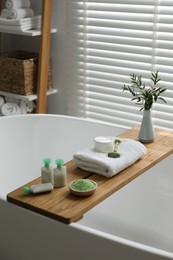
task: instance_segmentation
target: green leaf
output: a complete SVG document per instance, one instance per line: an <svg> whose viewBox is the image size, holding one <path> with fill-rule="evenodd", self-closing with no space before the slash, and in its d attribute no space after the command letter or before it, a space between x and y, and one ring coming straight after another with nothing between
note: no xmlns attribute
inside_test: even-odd
<svg viewBox="0 0 173 260"><path fill-rule="evenodd" d="M167 103L165 99L161 97L159 97L157 98L165 103Z"/></svg>
<svg viewBox="0 0 173 260"><path fill-rule="evenodd" d="M160 80L158 71L154 72L151 72L151 79L152 83L150 86L146 86L145 82L142 81L142 77L141 75L131 74L130 73L131 85L125 85L124 83L123 90L124 91L129 91L130 93L133 97L131 100L136 102L137 105L141 105L142 106L141 110L144 108L148 110L149 109L152 107L153 103L157 101L157 99L159 99L166 103L166 101L161 97L159 96L167 89L163 87L157 87L157 84Z"/></svg>

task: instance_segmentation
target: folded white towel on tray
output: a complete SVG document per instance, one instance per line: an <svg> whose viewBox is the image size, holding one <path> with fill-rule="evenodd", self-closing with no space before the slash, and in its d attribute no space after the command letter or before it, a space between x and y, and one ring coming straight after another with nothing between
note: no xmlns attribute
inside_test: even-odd
<svg viewBox="0 0 173 260"><path fill-rule="evenodd" d="M30 0L7 0L5 4L6 8L8 9L15 8L30 7L31 3L30 4Z"/></svg>
<svg viewBox="0 0 173 260"><path fill-rule="evenodd" d="M118 153L120 153L120 157L118 158L110 158L106 153L96 152L93 147L87 148L82 150L75 153L73 157L76 166L84 170L102 175L109 178L115 175L121 171L135 163L139 159L146 154L146 149L144 145L137 141L130 139L125 139L117 138L121 140L121 142L118 148Z"/></svg>

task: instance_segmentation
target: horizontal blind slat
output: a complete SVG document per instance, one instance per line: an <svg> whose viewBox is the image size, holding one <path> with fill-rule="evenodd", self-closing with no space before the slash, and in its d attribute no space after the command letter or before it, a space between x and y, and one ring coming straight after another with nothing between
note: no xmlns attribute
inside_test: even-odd
<svg viewBox="0 0 173 260"><path fill-rule="evenodd" d="M130 127L141 121L142 113L138 111L140 107L131 102L131 95L122 91L123 84L129 84L130 79L129 74L135 73L142 76L146 84L150 85L150 73L153 69L158 70L162 80L162 85L166 87L167 91L163 93L163 97L167 100L167 104L159 102L153 105L153 110L154 124L158 126L173 129L172 123L173 91L173 78L172 74L173 60L173 51L172 46L173 36L172 31L173 1L165 0L156 1L152 0L141 1L135 0L88 0L83 1L73 0L67 0L67 45L66 73L67 77L66 82L67 108L69 114L105 121L117 124L118 123L123 126Z"/></svg>

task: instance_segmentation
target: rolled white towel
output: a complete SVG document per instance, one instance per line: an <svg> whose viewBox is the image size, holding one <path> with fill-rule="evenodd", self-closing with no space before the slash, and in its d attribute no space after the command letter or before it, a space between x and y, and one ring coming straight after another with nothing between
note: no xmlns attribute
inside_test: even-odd
<svg viewBox="0 0 173 260"><path fill-rule="evenodd" d="M34 15L34 11L30 8L21 8L17 9L13 8L9 11L9 18L12 19L19 19L27 17L33 17Z"/></svg>
<svg viewBox="0 0 173 260"><path fill-rule="evenodd" d="M126 168L132 165L133 164L144 155L145 155L147 150L146 149L144 145L137 141L130 139L123 139L117 138L121 140L121 142L118 148L118 153L120 153L120 157L118 158L110 158L106 153L96 152L93 147L87 148L78 152L75 153L73 157L76 166L84 170L102 175L109 178L115 175Z"/></svg>
<svg viewBox="0 0 173 260"><path fill-rule="evenodd" d="M31 4L30 1L31 0L7 0L5 5L7 9L17 8L21 8L26 7L24 8L29 8Z"/></svg>
<svg viewBox="0 0 173 260"><path fill-rule="evenodd" d="M1 13L1 17L5 19L8 19L9 17L9 10L7 9L2 9Z"/></svg>
<svg viewBox="0 0 173 260"><path fill-rule="evenodd" d="M19 106L21 110L22 115L23 114L27 114L27 112L25 106L21 103L20 102Z"/></svg>
<svg viewBox="0 0 173 260"><path fill-rule="evenodd" d="M21 114L21 110L18 104L14 103L6 103L1 107L1 111L2 115L6 116L10 115L14 115Z"/></svg>
<svg viewBox="0 0 173 260"><path fill-rule="evenodd" d="M0 110L1 108L4 104L5 102L4 97L0 96Z"/></svg>
<svg viewBox="0 0 173 260"><path fill-rule="evenodd" d="M22 107L22 111L24 111L24 110L28 113L34 112L32 111L35 109L35 105L33 101L26 101L22 100L20 104L20 107Z"/></svg>

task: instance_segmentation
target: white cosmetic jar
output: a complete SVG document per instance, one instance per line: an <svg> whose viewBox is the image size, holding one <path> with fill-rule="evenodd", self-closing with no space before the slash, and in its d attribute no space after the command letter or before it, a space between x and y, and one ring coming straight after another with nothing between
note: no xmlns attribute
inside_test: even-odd
<svg viewBox="0 0 173 260"><path fill-rule="evenodd" d="M94 149L96 152L100 152L107 153L112 152L114 148L113 140L110 139L112 138L104 137L96 137L94 140Z"/></svg>

